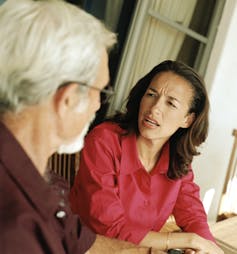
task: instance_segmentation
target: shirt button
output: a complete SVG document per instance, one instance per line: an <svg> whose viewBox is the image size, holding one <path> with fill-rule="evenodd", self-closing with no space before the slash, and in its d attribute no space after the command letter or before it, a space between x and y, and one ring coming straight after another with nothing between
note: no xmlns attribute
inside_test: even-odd
<svg viewBox="0 0 237 254"><path fill-rule="evenodd" d="M60 208L61 207L65 207L65 203L64 200L60 200L59 203Z"/></svg>
<svg viewBox="0 0 237 254"><path fill-rule="evenodd" d="M60 218L64 218L66 216L66 212L62 210L61 210L56 213L56 217L62 219Z"/></svg>
<svg viewBox="0 0 237 254"><path fill-rule="evenodd" d="M148 206L149 205L149 201L148 200L144 200L144 206Z"/></svg>

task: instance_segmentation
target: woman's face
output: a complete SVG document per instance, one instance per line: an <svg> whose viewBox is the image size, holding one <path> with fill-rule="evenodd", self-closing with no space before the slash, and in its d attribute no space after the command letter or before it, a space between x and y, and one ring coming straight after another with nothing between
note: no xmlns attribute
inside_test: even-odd
<svg viewBox="0 0 237 254"><path fill-rule="evenodd" d="M194 120L194 113L188 114L189 108L193 97L193 93L192 88L189 82L182 77L174 73L170 72L162 72L155 76L152 80L141 101L140 106L138 120L138 126L140 135L144 138L149 139L155 142L155 140L161 140L166 141L180 128L188 128Z"/></svg>

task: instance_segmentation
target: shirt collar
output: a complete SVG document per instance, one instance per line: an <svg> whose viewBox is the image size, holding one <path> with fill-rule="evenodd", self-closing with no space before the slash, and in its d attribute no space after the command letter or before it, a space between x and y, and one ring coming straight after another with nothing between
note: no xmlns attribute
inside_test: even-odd
<svg viewBox="0 0 237 254"><path fill-rule="evenodd" d="M139 159L137 151L136 140L136 135L134 134L128 134L130 135L123 136L121 142L122 155L121 156L121 170L126 169L126 174L129 174L134 172L140 169L144 169L144 168ZM168 170L169 164L169 142L167 142L164 146L161 152L160 158L153 170L152 169L151 175L159 173L162 174L166 174Z"/></svg>
<svg viewBox="0 0 237 254"><path fill-rule="evenodd" d="M58 198L52 190L51 186L45 181L36 168L21 146L9 130L0 121L0 138L1 142L0 147L0 160L7 172L14 180L18 185L20 190L26 194L31 201L41 214L47 218L50 213L57 208L57 203ZM45 197L47 197L47 202L45 202Z"/></svg>
<svg viewBox="0 0 237 254"><path fill-rule="evenodd" d="M166 174L168 172L169 164L170 154L169 156L170 152L170 146L168 141L163 147L161 153L159 160L156 165L154 169L153 169L151 173L152 175L157 173L158 172L162 174Z"/></svg>

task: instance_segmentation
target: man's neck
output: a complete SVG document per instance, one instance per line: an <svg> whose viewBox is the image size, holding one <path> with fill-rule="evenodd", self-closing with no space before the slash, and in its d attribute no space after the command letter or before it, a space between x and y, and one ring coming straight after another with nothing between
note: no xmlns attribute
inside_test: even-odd
<svg viewBox="0 0 237 254"><path fill-rule="evenodd" d="M20 144L39 172L43 176L45 172L47 165L48 159L53 152L53 150L50 145L51 144L50 139L50 128L52 132L52 130L49 121L46 120L47 118L41 110L32 107L24 110L20 113L16 114L11 113L7 113L3 118L3 122L8 129L9 129Z"/></svg>

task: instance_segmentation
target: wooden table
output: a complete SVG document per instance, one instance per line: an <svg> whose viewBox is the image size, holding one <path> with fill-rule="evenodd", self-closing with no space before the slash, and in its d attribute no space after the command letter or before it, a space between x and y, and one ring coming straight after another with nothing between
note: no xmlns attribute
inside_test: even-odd
<svg viewBox="0 0 237 254"><path fill-rule="evenodd" d="M237 254L237 216L233 216L235 217L232 217L216 223L210 226L210 228L216 240L219 245L223 250L225 253L226 254Z"/></svg>

